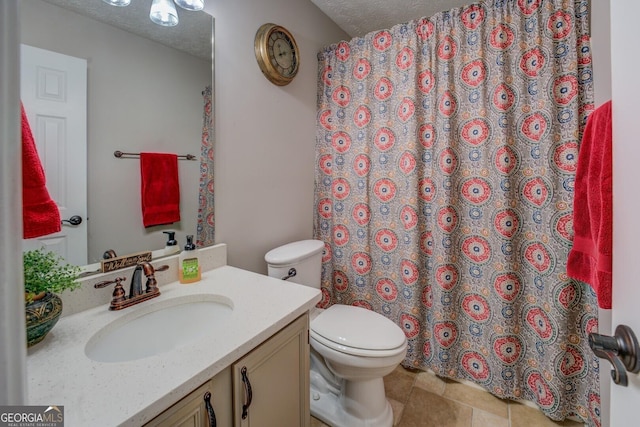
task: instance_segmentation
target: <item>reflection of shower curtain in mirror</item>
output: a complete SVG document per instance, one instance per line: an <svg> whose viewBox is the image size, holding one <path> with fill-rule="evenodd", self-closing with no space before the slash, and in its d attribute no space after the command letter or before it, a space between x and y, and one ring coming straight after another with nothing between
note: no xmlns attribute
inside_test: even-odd
<svg viewBox="0 0 640 427"><path fill-rule="evenodd" d="M204 100L204 105L200 168L200 182L197 233L197 239L196 243L198 247L209 246L215 244L214 197L214 155L213 114L212 91L212 86L207 86L202 93Z"/></svg>
<svg viewBox="0 0 640 427"><path fill-rule="evenodd" d="M598 361L588 347L587 333L597 330L597 305L590 287L566 277L566 259L572 243L572 197L579 143L586 118L593 108L590 44L587 32L587 2L559 0L493 0L449 11L327 47L319 56L315 237L326 242L323 270L323 306L338 303L360 305L384 314L402 327L410 343L404 366L433 370L440 376L474 381L498 397L534 401L547 416L557 420L574 415L591 424L599 424Z"/></svg>

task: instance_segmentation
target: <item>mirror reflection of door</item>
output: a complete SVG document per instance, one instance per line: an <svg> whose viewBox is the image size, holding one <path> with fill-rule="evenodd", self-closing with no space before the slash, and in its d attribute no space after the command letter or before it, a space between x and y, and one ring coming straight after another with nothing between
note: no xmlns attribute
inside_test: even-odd
<svg viewBox="0 0 640 427"><path fill-rule="evenodd" d="M21 98L26 111L37 148L46 176L47 189L59 207L61 219L68 219L77 214L83 219L79 226L64 222L60 232L34 239L23 240L23 251L43 247L58 254L74 265L87 265L87 236L86 145L87 131L86 127L87 91L87 60L25 45L21 45Z"/></svg>

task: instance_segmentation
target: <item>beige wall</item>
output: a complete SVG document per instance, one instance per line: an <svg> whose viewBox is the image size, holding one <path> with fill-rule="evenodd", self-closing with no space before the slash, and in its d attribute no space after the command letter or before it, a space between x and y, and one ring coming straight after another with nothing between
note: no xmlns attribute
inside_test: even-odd
<svg viewBox="0 0 640 427"><path fill-rule="evenodd" d="M349 37L308 0L208 0L205 8L216 20L215 76L216 82L216 161L215 165L216 241L228 244L228 264L266 274L264 254L272 248L291 241L312 237L316 106L317 54L321 47ZM253 49L255 32L263 23L272 22L286 27L294 36L301 52L301 68L293 82L286 87L277 87L264 78L257 65Z"/></svg>
<svg viewBox="0 0 640 427"><path fill-rule="evenodd" d="M199 156L201 136L203 106L202 91L211 81L211 63L38 0L20 1L21 37L22 43L68 55L88 59L87 113L88 209L89 262L99 260L106 249L113 248L119 255L149 249L158 249L164 246L167 237L161 233L162 229L177 230L178 241L183 245L187 234L196 234L199 172L199 161L179 161L181 192L181 222L169 226L144 228L142 222L140 199L140 172L138 160L118 160L113 155L114 151L136 152L145 151L189 153Z"/></svg>

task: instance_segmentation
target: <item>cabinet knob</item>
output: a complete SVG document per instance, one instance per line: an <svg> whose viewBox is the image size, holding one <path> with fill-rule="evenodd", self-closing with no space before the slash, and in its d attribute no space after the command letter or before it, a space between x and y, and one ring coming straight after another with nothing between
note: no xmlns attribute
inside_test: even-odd
<svg viewBox="0 0 640 427"><path fill-rule="evenodd" d="M244 365L241 370L242 380L244 385L245 393L245 401L242 408L242 419L246 419L248 415L248 410L251 404L252 400L252 390L250 382L247 375L247 369Z"/></svg>
<svg viewBox="0 0 640 427"><path fill-rule="evenodd" d="M209 421L209 427L217 427L217 423L214 410L210 400L211 398L211 394L208 390L204 395L204 402L207 410Z"/></svg>

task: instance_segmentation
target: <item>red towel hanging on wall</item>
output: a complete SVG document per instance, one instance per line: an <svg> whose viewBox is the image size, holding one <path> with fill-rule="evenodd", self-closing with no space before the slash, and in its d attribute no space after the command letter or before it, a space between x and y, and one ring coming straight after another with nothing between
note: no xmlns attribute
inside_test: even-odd
<svg viewBox="0 0 640 427"><path fill-rule="evenodd" d="M22 158L22 185L23 207L23 239L35 238L61 231L61 220L59 210L56 203L52 200L46 187L46 179L44 170L41 163L28 119L23 105L21 105Z"/></svg>
<svg viewBox="0 0 640 427"><path fill-rule="evenodd" d="M596 291L599 308L610 309L612 298L612 121L611 100L598 108L589 116L580 148L576 173L573 218L574 232L573 247L569 254L567 265L567 272L569 276L587 283Z"/></svg>
<svg viewBox="0 0 640 427"><path fill-rule="evenodd" d="M141 196L143 223L145 227L172 223L180 221L180 197L177 154L163 153L140 153L141 181Z"/></svg>

